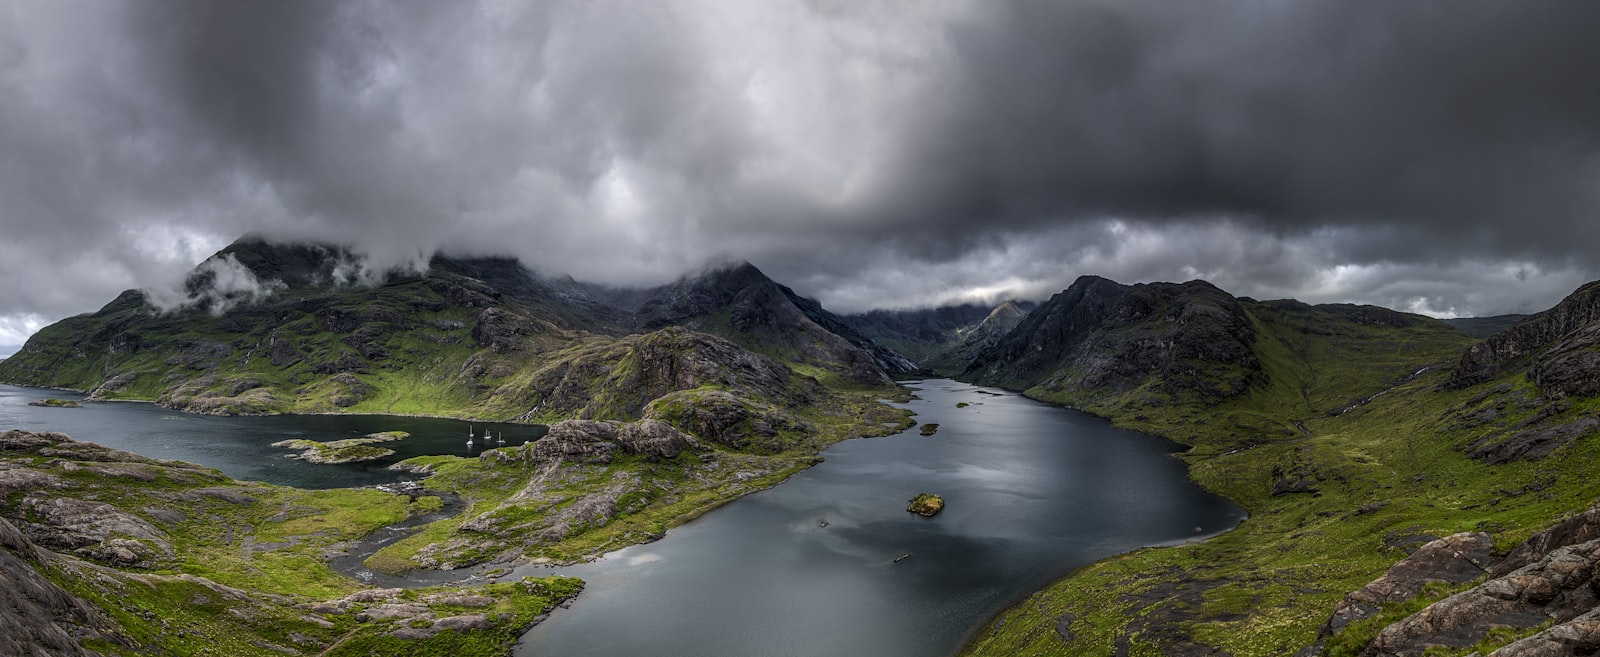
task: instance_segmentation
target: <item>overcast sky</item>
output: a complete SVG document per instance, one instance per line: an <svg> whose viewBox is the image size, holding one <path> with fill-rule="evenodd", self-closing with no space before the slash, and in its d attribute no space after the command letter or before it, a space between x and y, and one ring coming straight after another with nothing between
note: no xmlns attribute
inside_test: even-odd
<svg viewBox="0 0 1600 657"><path fill-rule="evenodd" d="M745 259L838 312L1051 294L1085 273L1128 282L1205 278L1240 296L1371 303L1443 316L1540 311L1600 271L1600 2L1137 1L579 0L568 2L20 1L0 5L0 346L18 344L42 324L100 307L123 289L170 286L203 258L245 233L349 243L382 266L436 251L513 254L538 270L613 284L656 284L716 262Z"/></svg>

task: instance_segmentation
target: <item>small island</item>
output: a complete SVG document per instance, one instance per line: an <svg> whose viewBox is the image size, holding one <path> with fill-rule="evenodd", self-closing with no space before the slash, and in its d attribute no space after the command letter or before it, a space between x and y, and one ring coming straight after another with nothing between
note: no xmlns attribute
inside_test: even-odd
<svg viewBox="0 0 1600 657"><path fill-rule="evenodd" d="M32 406L58 408L81 408L81 404L75 401L52 398L41 400L30 401L28 405Z"/></svg>
<svg viewBox="0 0 1600 657"><path fill-rule="evenodd" d="M402 431L376 433L360 438L323 442L301 439L284 440L271 444L275 447L303 450L298 454L293 454L288 456L319 464L334 464L351 463L378 459L394 454L394 450L371 446L371 444L401 440L408 437L409 433Z"/></svg>
<svg viewBox="0 0 1600 657"><path fill-rule="evenodd" d="M907 511L926 517L931 517L939 513L942 509L944 505L944 500L940 496L927 493L921 493L910 500Z"/></svg>
<svg viewBox="0 0 1600 657"><path fill-rule="evenodd" d="M935 434L938 430L940 426L938 423L927 423L920 426L920 434L924 436L930 436Z"/></svg>

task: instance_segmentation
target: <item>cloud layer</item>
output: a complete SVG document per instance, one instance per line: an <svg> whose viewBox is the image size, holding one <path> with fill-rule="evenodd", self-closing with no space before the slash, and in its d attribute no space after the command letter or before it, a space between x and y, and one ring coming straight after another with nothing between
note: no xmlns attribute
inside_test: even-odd
<svg viewBox="0 0 1600 657"><path fill-rule="evenodd" d="M842 311L1053 293L1086 272L1126 281L1207 278L1240 295L1376 303L1444 315L1539 310L1600 271L1600 85L1599 5L1588 3L1397 3L1104 0L1033 2L725 0L403 3L292 1L222 5L192 0L160 3L13 3L0 8L0 229L0 344L16 341L43 322L96 308L124 288L166 285L240 234L346 242L381 265L411 262L434 250L511 254L542 270L621 285L660 282L717 260L745 259Z"/></svg>

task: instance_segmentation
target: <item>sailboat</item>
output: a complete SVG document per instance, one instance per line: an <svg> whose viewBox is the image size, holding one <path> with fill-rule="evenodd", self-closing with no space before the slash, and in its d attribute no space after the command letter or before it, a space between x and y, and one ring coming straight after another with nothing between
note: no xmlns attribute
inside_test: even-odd
<svg viewBox="0 0 1600 657"><path fill-rule="evenodd" d="M465 444L470 447L474 445L474 436L472 428L469 423L469 429L468 438Z"/></svg>
<svg viewBox="0 0 1600 657"><path fill-rule="evenodd" d="M503 432L502 432L497 435L497 443L500 444L505 444L505 440L503 437Z"/></svg>

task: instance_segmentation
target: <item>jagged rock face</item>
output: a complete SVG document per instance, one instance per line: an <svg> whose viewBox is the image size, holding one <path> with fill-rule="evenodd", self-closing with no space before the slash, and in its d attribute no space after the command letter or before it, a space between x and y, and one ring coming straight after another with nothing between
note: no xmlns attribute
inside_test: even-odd
<svg viewBox="0 0 1600 657"><path fill-rule="evenodd" d="M547 435L528 446L529 457L536 460L559 460L583 463L610 463L618 446L616 442L618 423L587 420L567 420L551 426Z"/></svg>
<svg viewBox="0 0 1600 657"><path fill-rule="evenodd" d="M659 459L672 459L684 450L695 446L693 439L665 422L652 419L646 419L620 426L616 439L625 451Z"/></svg>
<svg viewBox="0 0 1600 657"><path fill-rule="evenodd" d="M1595 609L1600 589L1600 539L1553 550L1535 562L1468 590L1448 597L1409 617L1384 629L1362 654L1366 657L1413 657L1422 655L1429 646L1463 647L1478 643L1496 625L1518 628L1531 628L1548 621L1563 625Z"/></svg>
<svg viewBox="0 0 1600 657"><path fill-rule="evenodd" d="M1453 387L1465 387L1493 379L1518 363L1553 345L1549 351L1541 355L1532 368L1536 382L1551 396L1581 395L1590 397L1600 390L1600 363L1591 350L1600 345L1600 329L1593 326L1600 318L1600 282L1592 282L1580 288L1551 309L1528 317L1511 328L1472 346L1462 357L1449 383Z"/></svg>
<svg viewBox="0 0 1600 657"><path fill-rule="evenodd" d="M1322 629L1321 636L1326 637L1341 630L1351 623L1377 614L1385 603L1401 602L1416 597L1428 582L1467 582L1482 576L1495 564L1492 538L1485 532L1457 534L1429 542L1393 566L1382 576L1345 598L1337 607Z"/></svg>
<svg viewBox="0 0 1600 657"><path fill-rule="evenodd" d="M92 605L60 588L39 573L38 567L55 557L35 546L22 531L4 518L0 518L0 583L0 629L0 654L70 656L99 654L83 648L82 641L90 639L109 642L127 647L114 630L115 626Z"/></svg>
<svg viewBox="0 0 1600 657"><path fill-rule="evenodd" d="M1507 645L1489 655L1501 657L1592 655L1600 648L1600 503L1536 534L1512 550L1502 561L1487 570L1488 581L1446 598L1382 630L1362 654L1367 657L1391 656L1410 657L1424 654L1429 646L1467 647L1480 641L1495 626L1530 630L1548 622L1553 626ZM1418 573L1444 572L1450 575L1444 581L1467 581L1483 573L1487 536L1461 534L1429 544L1434 554L1418 561L1423 549L1390 570L1391 575L1402 568ZM1395 599L1369 587L1347 597L1324 630L1338 630L1340 618L1353 606ZM1470 564L1452 563L1452 551L1466 557Z"/></svg>
<svg viewBox="0 0 1600 657"><path fill-rule="evenodd" d="M1538 560L1558 548L1589 542L1600 538L1600 505L1597 505L1533 535L1506 555L1505 559L1491 572L1491 577L1503 577Z"/></svg>
<svg viewBox="0 0 1600 657"><path fill-rule="evenodd" d="M1097 277L1084 277L1028 315L1013 330L974 362L965 374L980 382L1022 389L1043 385L1053 390L1128 389L1154 379L1162 391L1170 396L1214 400L1241 394L1263 375L1253 349L1255 334L1248 315L1236 299L1203 281L1175 284L1162 283L1127 286Z"/></svg>
<svg viewBox="0 0 1600 657"><path fill-rule="evenodd" d="M1600 651L1600 608L1564 623L1516 641L1490 653L1488 657L1576 657L1593 655Z"/></svg>

